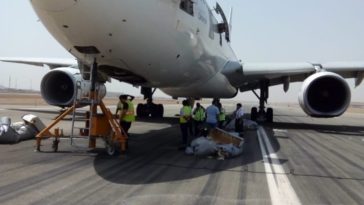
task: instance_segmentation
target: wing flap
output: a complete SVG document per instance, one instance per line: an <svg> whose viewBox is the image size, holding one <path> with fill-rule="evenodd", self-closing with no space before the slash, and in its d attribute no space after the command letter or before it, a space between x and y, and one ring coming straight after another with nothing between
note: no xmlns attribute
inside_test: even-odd
<svg viewBox="0 0 364 205"><path fill-rule="evenodd" d="M307 73L314 72L315 68L314 64L308 63L243 63L242 67L244 76L261 76L268 77L277 76L290 75L294 75L303 73Z"/></svg>
<svg viewBox="0 0 364 205"><path fill-rule="evenodd" d="M328 71L335 72L352 71L364 71L364 62L328 62L330 63L326 63L322 64L322 68Z"/></svg>

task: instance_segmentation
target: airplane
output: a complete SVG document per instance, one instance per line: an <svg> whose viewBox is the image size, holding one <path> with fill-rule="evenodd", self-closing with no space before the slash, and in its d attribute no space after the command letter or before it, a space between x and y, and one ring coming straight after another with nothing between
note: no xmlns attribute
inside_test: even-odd
<svg viewBox="0 0 364 205"><path fill-rule="evenodd" d="M154 106L138 105L136 114L163 116L163 107L154 105L151 101L155 89L157 88L174 98L185 97L194 99L207 98L233 98L240 92L253 91L259 100L259 106L251 109L251 119L273 122L273 108L265 108L269 97L269 87L282 84L284 92L287 92L291 82L303 82L299 97L299 103L304 112L313 117L336 117L341 115L347 110L351 100L351 92L345 78L355 78L355 86L359 86L364 79L364 62L333 62L323 63L309 62L287 63L257 63L240 61L231 47L232 11L229 19L219 4L212 10L205 0L128 0L120 1L112 0L106 1L90 0L86 1L68 0L31 0L31 4L43 24L59 43L74 56L76 60L9 58L0 58L1 61L42 66L47 65L51 70L41 81L41 94L49 104L64 107L71 106L76 96L76 89L81 85L83 93L77 94L86 95L91 86L88 80L93 65L97 67L97 82L103 96L106 92L104 83L111 78L141 87L141 93ZM260 89L260 96L254 91Z"/></svg>

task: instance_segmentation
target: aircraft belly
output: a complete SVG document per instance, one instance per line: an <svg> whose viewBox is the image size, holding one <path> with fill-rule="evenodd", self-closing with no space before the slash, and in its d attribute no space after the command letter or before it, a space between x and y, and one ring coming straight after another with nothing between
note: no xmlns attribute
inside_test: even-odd
<svg viewBox="0 0 364 205"><path fill-rule="evenodd" d="M156 87L173 87L199 85L214 77L227 61L225 56L215 52L204 38L198 34L194 19L186 19L190 16L179 12L177 3L168 1L150 0L141 2L136 0L113 1L81 0L71 6L70 1L66 1L64 10L55 12L51 9L46 9L44 4L37 4L45 0L36 0L33 6L47 28L61 44L75 56L86 64L91 64L96 56L99 65L106 65L129 71L146 79L149 85ZM80 53L74 46L95 46L100 53L96 55ZM52 4L47 2L48 6ZM54 0L46 0L49 2Z"/></svg>
<svg viewBox="0 0 364 205"><path fill-rule="evenodd" d="M162 91L174 97L185 97L206 98L231 98L236 96L238 92L238 91L235 87L231 86L230 82L227 80L225 76L219 73L214 76L214 77L210 79L206 82L202 84L198 85L194 85L183 87L179 87L161 88Z"/></svg>

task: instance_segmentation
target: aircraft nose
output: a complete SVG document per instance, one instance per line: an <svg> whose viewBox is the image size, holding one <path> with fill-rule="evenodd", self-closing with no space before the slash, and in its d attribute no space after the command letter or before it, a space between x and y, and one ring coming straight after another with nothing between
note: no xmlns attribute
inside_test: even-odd
<svg viewBox="0 0 364 205"><path fill-rule="evenodd" d="M31 0L31 2L33 5L33 6L43 10L54 12L58 12L63 11L73 6L77 3L77 0Z"/></svg>

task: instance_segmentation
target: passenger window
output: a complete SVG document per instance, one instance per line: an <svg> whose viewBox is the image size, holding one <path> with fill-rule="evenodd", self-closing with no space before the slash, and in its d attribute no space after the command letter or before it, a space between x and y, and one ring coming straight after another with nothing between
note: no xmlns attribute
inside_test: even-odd
<svg viewBox="0 0 364 205"><path fill-rule="evenodd" d="M189 14L193 16L194 14L193 3L195 3L191 0L181 0L180 7L183 10Z"/></svg>

